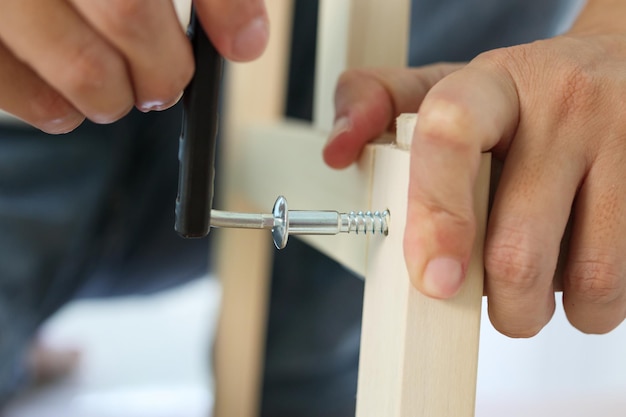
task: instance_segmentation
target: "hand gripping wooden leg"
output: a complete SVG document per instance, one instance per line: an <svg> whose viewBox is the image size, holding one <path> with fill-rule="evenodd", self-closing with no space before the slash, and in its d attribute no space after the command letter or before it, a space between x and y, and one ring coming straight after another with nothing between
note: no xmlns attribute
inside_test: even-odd
<svg viewBox="0 0 626 417"><path fill-rule="evenodd" d="M393 145L376 145L374 159L372 207L388 207L391 212L390 234L386 239L370 239L366 277L357 404L357 417L470 417L474 415L481 302L483 289L483 261L482 254L489 185L489 155L485 155L475 189L475 208L477 215L477 235L466 281L460 293L452 300L436 300L425 297L411 286L403 257L402 243L406 213L409 172L409 152ZM410 143L415 116L399 118L398 143Z"/></svg>

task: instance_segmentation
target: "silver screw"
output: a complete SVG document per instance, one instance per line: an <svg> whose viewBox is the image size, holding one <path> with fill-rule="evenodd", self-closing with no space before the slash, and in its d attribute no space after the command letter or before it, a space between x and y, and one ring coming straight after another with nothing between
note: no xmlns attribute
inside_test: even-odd
<svg viewBox="0 0 626 417"><path fill-rule="evenodd" d="M388 232L390 214L388 210L376 211L341 213L334 211L318 211L288 210L286 198L279 196L275 203L271 214L238 213L211 209L211 227L226 228L265 229L271 230L275 246L280 250L286 246L289 235L334 235L340 233L369 233L374 234L379 233L386 236Z"/></svg>

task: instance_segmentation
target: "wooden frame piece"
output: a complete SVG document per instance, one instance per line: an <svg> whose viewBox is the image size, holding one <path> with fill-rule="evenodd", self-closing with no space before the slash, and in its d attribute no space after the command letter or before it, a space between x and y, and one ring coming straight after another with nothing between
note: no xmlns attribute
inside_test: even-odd
<svg viewBox="0 0 626 417"><path fill-rule="evenodd" d="M371 239L368 253L357 402L357 417L391 416L396 417L470 417L474 415L483 276L482 254L489 188L489 155L484 156L475 190L475 208L478 219L477 235L466 281L460 293L451 300L435 300L422 295L410 283L403 258L402 243L406 214L409 171L409 152L400 146L388 145L374 145L374 163L372 191L372 206L387 205L391 213L390 235L385 239ZM398 142L406 144L410 143L415 122L415 115L399 117Z"/></svg>
<svg viewBox="0 0 626 417"><path fill-rule="evenodd" d="M402 236L404 229L409 160L408 145L415 120L414 116L401 117L398 128L400 144L369 145L358 164L346 171L333 171L323 165L320 154L332 121L332 91L338 75L344 67L404 65L406 58L409 12L409 0L355 0L343 2L321 0L314 125L281 122L276 110L282 103L282 88L276 72L285 79L287 43L283 38L274 56L281 64L249 69L251 76L245 77L241 69L230 75L230 117L228 123L227 176L225 210L267 210L278 194L286 195L292 209L330 209L343 211L390 208L392 215L390 236L386 238L374 237L367 241L360 236L322 237L305 238L307 242L366 277L366 283L357 408L358 417L465 417L473 415L482 284L482 240L488 188L488 162L483 164L476 191L477 213L481 213L477 239L467 282L459 295L450 301L428 299L414 290L408 279L402 256ZM217 382L215 417L252 417L258 415L261 363L263 351L269 267L268 249L271 244L270 236L257 232L224 230L218 275L223 282L223 311L220 320L216 352ZM259 116L259 107L266 98L259 88L274 98L270 107L275 110ZM242 266L237 256L243 251L254 261ZM281 24L286 27L287 11L283 10ZM285 3L269 2L269 8ZM323 59L324 55L346 59ZM276 26L272 35L276 42ZM279 35L287 36L284 28Z"/></svg>
<svg viewBox="0 0 626 417"><path fill-rule="evenodd" d="M266 234L234 230L221 230L212 232L218 235L215 253L217 275L222 284L222 299L214 350L215 398L214 417L253 417L258 415L262 376L272 245ZM283 114L287 65L293 0L268 1L267 7L272 27L271 38L263 57L253 63L243 64L229 64L226 70L223 133L220 160L224 169L220 174L218 188L222 191L224 208L234 211L258 211L259 207L254 207L239 189L241 182L241 156L245 154L246 144L242 130L253 124L282 120ZM241 262L241 251L246 252L246 262Z"/></svg>

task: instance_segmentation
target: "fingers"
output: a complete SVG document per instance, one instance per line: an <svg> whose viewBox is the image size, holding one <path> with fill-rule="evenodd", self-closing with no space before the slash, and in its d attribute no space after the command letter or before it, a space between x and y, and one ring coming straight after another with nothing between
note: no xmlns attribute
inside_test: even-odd
<svg viewBox="0 0 626 417"><path fill-rule="evenodd" d="M616 152L605 156L603 161L597 161L586 177L585 181L578 195L575 207L576 213L567 265L564 275L564 283L563 303L569 321L580 330L587 333L606 333L620 324L626 316L626 259L624 255L626 251L626 214L623 204L626 194L626 187L621 180L624 176L623 162L619 158L620 153Z"/></svg>
<svg viewBox="0 0 626 417"><path fill-rule="evenodd" d="M5 0L0 18L0 42L3 46L2 54L5 58L0 63L0 75L5 81L0 86L3 92L0 107L49 132L61 132L72 127L83 115L97 123L110 123L122 117L135 105L143 111L162 110L176 104L193 73L194 66L191 48L181 27L171 0L153 0L148 3L140 0L51 0L43 2L34 0ZM261 54L267 42L269 25L263 0L197 0L198 11L204 26L216 45L226 57L235 60L250 60ZM28 108L27 94L13 94L17 87L9 80L19 71L22 88L40 97L31 103L47 106L58 105L59 109Z"/></svg>
<svg viewBox="0 0 626 417"><path fill-rule="evenodd" d="M529 120L525 119L521 121L514 141L511 145L491 211L485 246L485 257L487 276L485 291L488 297L490 320L498 330L512 337L531 337L540 331L551 319L555 306L552 282L556 268L561 242L577 188L586 168L586 160L581 156L559 149L570 137L560 137L541 122L540 118L530 115ZM551 141L540 140L550 137ZM534 124L531 132L530 123Z"/></svg>
<svg viewBox="0 0 626 417"><path fill-rule="evenodd" d="M179 22L171 0L151 0L149 4L142 0L70 0L83 18L104 37L125 57L134 91L135 106L144 111L162 110L170 107L177 102L192 76L194 65L191 49Z"/></svg>
<svg viewBox="0 0 626 417"><path fill-rule="evenodd" d="M414 285L425 294L439 298L450 298L460 289L469 260L475 233L475 222L472 197L473 184L478 170L481 151L492 148L498 142L505 141L512 136L518 123L519 109L515 85L507 75L478 64L471 64L463 69L453 73L434 86L423 101L412 144L408 210L404 244L405 257L409 274Z"/></svg>
<svg viewBox="0 0 626 417"><path fill-rule="evenodd" d="M335 108L336 118L335 125L323 152L325 163L334 168L344 168L354 162L366 144L388 130L400 113L409 112L416 112L422 100L433 85L450 73L460 68L462 64L440 64L415 69L385 69L353 70L345 72L339 79L335 93Z"/></svg>
<svg viewBox="0 0 626 417"><path fill-rule="evenodd" d="M218 51L228 59L235 61L248 61L256 58L261 55L265 48L269 39L269 22L265 5L263 0L195 0L195 6L199 17L207 34L211 39Z"/></svg>
<svg viewBox="0 0 626 417"><path fill-rule="evenodd" d="M626 318L626 208L622 206L626 196L623 138L626 127L617 110L623 109L623 74L617 71L619 60L601 68L596 64L606 58L606 50L615 51L613 42L595 44L585 39L563 38L484 53L462 69L421 84L404 73L365 71L352 71L343 76L336 94L337 124L323 155L331 166L342 167L353 161L364 144L389 128L392 118L401 111L414 111L419 104L419 116L413 137L407 218L404 245L407 268L414 285L424 294L440 298L452 297L460 289L469 260L475 233L472 193L481 151L490 150L505 161L490 217L485 248L486 287L491 321L500 332L517 338L535 335L550 319L554 310L553 277L557 267L564 265L563 300L569 321L586 333L607 333ZM564 236L573 206L571 237ZM559 261L560 251L570 253L566 262Z"/></svg>
<svg viewBox="0 0 626 417"><path fill-rule="evenodd" d="M12 53L30 67L45 81L69 101L77 109L93 121L105 123L115 120L128 112L134 103L131 81L127 75L126 64L117 52L95 32L88 25L68 4L61 0L49 0L44 2L32 0L8 0L3 2L3 11L0 15L0 39Z"/></svg>
<svg viewBox="0 0 626 417"><path fill-rule="evenodd" d="M2 67L0 74L0 85L2 89L0 96L0 107L5 110L32 125L48 133L65 133L72 130L79 125L84 119L83 115L79 112L66 100L26 66L20 62L0 43L0 60Z"/></svg>

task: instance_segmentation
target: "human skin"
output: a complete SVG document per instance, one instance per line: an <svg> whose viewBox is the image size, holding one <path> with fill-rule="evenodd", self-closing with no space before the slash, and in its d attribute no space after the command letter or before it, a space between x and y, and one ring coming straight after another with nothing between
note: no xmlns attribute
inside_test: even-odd
<svg viewBox="0 0 626 417"><path fill-rule="evenodd" d="M149 8L145 0L4 0L0 17L0 108L49 133L63 133L73 130L86 118L98 123L109 123L120 119L135 106L143 111L162 110L170 107L179 100L194 71L194 63L190 45L179 22L172 0L150 0ZM263 52L269 36L269 22L263 0L195 0L195 4L199 18L217 49L229 60L246 61L256 58Z"/></svg>
<svg viewBox="0 0 626 417"><path fill-rule="evenodd" d="M390 128L397 113L420 111L412 142L408 213L404 241L404 254L411 281L420 291L435 298L453 298L462 284L473 244L476 226L471 191L477 174L481 152L490 151L503 163L502 174L493 199L485 243L486 291L491 322L501 332L512 337L529 337L538 333L550 320L556 307L553 281L567 220L572 216L571 234L563 274L563 305L570 323L585 333L605 333L618 326L626 315L626 130L626 2L619 0L590 0L574 26L565 35L524 45L490 51L465 64L442 64L413 69L352 70L343 74L336 89L336 126L324 150L325 161L333 168L343 168L355 161L364 145Z"/></svg>

